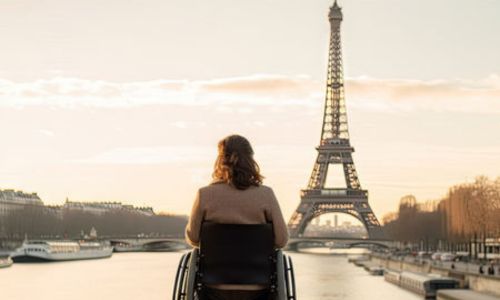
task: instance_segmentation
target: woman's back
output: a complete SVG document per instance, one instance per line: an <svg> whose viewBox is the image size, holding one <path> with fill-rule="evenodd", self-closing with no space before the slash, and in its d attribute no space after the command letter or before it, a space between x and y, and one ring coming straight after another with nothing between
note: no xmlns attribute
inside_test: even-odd
<svg viewBox="0 0 500 300"><path fill-rule="evenodd" d="M207 221L226 224L252 224L273 223L275 239L275 243L278 248L285 246L288 238L287 228L282 215L279 205L272 189L264 185L252 186L244 190L239 190L228 184L220 182L221 183L214 183L200 189L197 194L186 233L186 237L191 244L198 245L199 241L199 233L202 221Z"/></svg>

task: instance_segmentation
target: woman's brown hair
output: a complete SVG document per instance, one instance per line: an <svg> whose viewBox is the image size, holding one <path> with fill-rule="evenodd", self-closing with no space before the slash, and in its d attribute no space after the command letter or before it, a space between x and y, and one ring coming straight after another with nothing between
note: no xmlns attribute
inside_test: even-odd
<svg viewBox="0 0 500 300"><path fill-rule="evenodd" d="M239 135L231 135L218 142L218 156L215 163L212 176L215 181L224 182L232 185L239 190L244 190L252 186L258 186L261 184L264 177L260 174L260 169L253 157L254 153L249 141L245 138Z"/></svg>

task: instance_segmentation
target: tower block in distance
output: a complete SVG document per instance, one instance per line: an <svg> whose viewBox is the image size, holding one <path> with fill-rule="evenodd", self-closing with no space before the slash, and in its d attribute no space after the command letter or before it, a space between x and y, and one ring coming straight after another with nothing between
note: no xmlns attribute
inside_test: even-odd
<svg viewBox="0 0 500 300"><path fill-rule="evenodd" d="M336 0L329 12L329 19L331 27L331 34L330 38L326 88L326 95L320 145L316 148L318 153L307 188L301 191L301 201L288 224L290 234L292 238L301 237L306 227L312 219L326 213L344 213L353 216L362 222L366 229L370 239L381 239L385 237L379 223L368 202L368 190L362 190L352 156L354 149L350 143L345 102L343 68L341 46L341 23L343 19L342 11ZM325 187L328 171L333 168L342 168L345 186L341 187Z"/></svg>

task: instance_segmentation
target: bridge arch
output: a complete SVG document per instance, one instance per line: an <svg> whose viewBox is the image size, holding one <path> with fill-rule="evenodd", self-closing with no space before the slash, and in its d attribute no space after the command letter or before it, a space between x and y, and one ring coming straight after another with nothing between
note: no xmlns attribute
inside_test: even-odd
<svg viewBox="0 0 500 300"><path fill-rule="evenodd" d="M370 241L369 240L365 241L355 242L349 244L350 248L363 245L372 245L377 246L383 248L389 248L389 246L388 245L381 242Z"/></svg>
<svg viewBox="0 0 500 300"><path fill-rule="evenodd" d="M316 244L322 247L332 247L327 244L333 242L337 242L341 245L346 246L340 248L353 248L361 246L376 246L382 248L389 248L394 246L394 242L389 240L379 240L348 238L328 238L306 237L300 237L298 238L292 238L288 243L286 249L288 251L299 251L300 245L303 244Z"/></svg>
<svg viewBox="0 0 500 300"><path fill-rule="evenodd" d="M179 250L183 248L186 246L184 242L174 240L170 240L166 239L167 240L158 240L146 242L143 244L143 248L147 251L168 251Z"/></svg>
<svg viewBox="0 0 500 300"><path fill-rule="evenodd" d="M172 251L181 250L189 248L184 239L180 238L152 238L130 239L125 238L121 239L111 239L110 242L115 248L115 251L119 252L136 251Z"/></svg>

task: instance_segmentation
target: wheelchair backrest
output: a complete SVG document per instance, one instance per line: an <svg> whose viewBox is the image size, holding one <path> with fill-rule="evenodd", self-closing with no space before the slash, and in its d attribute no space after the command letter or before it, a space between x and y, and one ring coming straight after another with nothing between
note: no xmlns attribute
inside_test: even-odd
<svg viewBox="0 0 500 300"><path fill-rule="evenodd" d="M234 224L221 224L209 222L204 222L201 229L200 244L199 279L202 284L252 284L269 285L272 277L275 272L275 259L274 238L272 224L254 224L250 225Z"/></svg>

